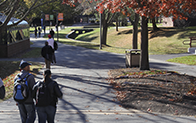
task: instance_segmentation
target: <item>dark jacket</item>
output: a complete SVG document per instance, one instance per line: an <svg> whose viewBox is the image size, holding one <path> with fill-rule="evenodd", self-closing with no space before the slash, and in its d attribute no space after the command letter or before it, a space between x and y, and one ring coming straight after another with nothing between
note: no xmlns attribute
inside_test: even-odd
<svg viewBox="0 0 196 123"><path fill-rule="evenodd" d="M0 99L3 99L5 96L5 89L4 85L0 87Z"/></svg>
<svg viewBox="0 0 196 123"><path fill-rule="evenodd" d="M50 30L50 34L52 37L52 39L55 33L53 30Z"/></svg>
<svg viewBox="0 0 196 123"><path fill-rule="evenodd" d="M24 104L33 104L34 102L33 103L32 91L33 87L35 84L35 82L34 75L30 74L32 75L28 76L27 80L29 89L29 95L27 99L28 100L25 100ZM23 78L28 74L30 73L28 72L23 70L15 77L14 81L18 79L18 75L22 76L20 77Z"/></svg>
<svg viewBox="0 0 196 123"><path fill-rule="evenodd" d="M42 48L41 53L42 57L43 57L48 60L52 62L52 56L54 51L51 46L47 45L46 45Z"/></svg>
<svg viewBox="0 0 196 123"><path fill-rule="evenodd" d="M57 101L58 103L58 98L62 98L63 94L60 89L56 81L54 81L50 78L48 78L45 83L49 90L51 95L51 99L52 97L50 104L48 105L51 105L55 107L56 107ZM38 81L34 87L33 88L33 97L36 98L36 93L38 88L43 81Z"/></svg>

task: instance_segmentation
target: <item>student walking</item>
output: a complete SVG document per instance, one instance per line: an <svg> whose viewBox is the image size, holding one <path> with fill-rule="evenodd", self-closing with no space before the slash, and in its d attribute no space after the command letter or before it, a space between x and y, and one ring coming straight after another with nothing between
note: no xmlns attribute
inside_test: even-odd
<svg viewBox="0 0 196 123"><path fill-rule="evenodd" d="M39 123L46 123L46 120L49 123L54 123L55 116L57 107L56 108L57 101L58 103L58 98L62 98L63 95L56 81L53 81L51 78L51 71L49 70L45 70L43 76L44 74L44 79L42 81L38 81L34 87L33 88L33 97L35 98L37 111L38 117L38 119Z"/></svg>
<svg viewBox="0 0 196 123"><path fill-rule="evenodd" d="M42 31L40 27L38 27L38 32L40 38L41 35L41 31Z"/></svg>
<svg viewBox="0 0 196 123"><path fill-rule="evenodd" d="M35 28L34 32L35 34L35 38L37 38L37 31L38 31L36 27Z"/></svg>
<svg viewBox="0 0 196 123"><path fill-rule="evenodd" d="M51 27L50 34L53 39L54 39L54 35L55 33L53 29Z"/></svg>
<svg viewBox="0 0 196 123"><path fill-rule="evenodd" d="M20 78L24 78L23 79L28 75L28 78L27 76L26 80L28 84L28 98L23 102L17 102L16 105L17 105L19 110L22 123L34 123L35 119L36 119L35 108L33 98L31 95L32 95L32 91L33 87L35 84L35 80L33 75L29 73L30 71L30 66L31 64L27 62L22 60L19 66L21 70L21 72L15 77L14 81L15 81Z"/></svg>
<svg viewBox="0 0 196 123"><path fill-rule="evenodd" d="M51 46L47 44L49 43L46 41L45 44L46 45L42 48L41 53L42 57L44 57L45 61L46 68L50 69L50 66L52 62L53 64L52 60L53 56L52 56L54 51L53 50Z"/></svg>
<svg viewBox="0 0 196 123"><path fill-rule="evenodd" d="M48 35L48 39L49 38L47 41L49 46L50 45L51 46L53 50L52 61L52 62L56 63L56 60L54 46L54 40L51 35Z"/></svg>

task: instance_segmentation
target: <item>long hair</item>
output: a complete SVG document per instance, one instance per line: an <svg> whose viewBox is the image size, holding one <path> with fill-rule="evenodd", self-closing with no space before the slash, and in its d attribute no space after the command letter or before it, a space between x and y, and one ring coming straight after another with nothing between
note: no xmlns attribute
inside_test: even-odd
<svg viewBox="0 0 196 123"><path fill-rule="evenodd" d="M45 82L50 79L51 71L48 69L44 71L44 82Z"/></svg>

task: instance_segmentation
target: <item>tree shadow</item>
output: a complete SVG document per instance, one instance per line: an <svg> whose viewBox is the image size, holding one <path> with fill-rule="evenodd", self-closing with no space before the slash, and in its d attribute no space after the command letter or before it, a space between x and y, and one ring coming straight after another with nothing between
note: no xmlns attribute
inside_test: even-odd
<svg viewBox="0 0 196 123"><path fill-rule="evenodd" d="M106 79L102 77L99 77L83 75L78 75L58 74L54 73L52 76L53 79L59 81L59 86L63 93L64 95L62 100L61 98L61 104L59 104L61 108L61 109L65 110L70 114L68 118L66 116L66 121L73 121L73 117L71 113L74 111L72 110L76 111L75 116L76 114L79 118L81 123L82 122L84 123L88 122L87 116L81 111L85 109L91 110L89 109L84 107L87 105L89 105L89 107L93 107L95 104L98 105L102 104L103 105L101 102L107 103L108 102L117 105L119 105L119 102L115 102L112 97L110 97L109 98L108 93L111 93L111 89L112 87L108 85L109 84L105 82L101 82ZM99 90L100 92L98 93L91 92L87 89L80 89L82 88L90 86L89 85L95 89L94 91L95 91ZM74 84L66 84L66 82L70 82L70 81ZM101 92L100 89L98 88L102 88ZM63 82L60 80L64 80L64 82ZM89 76L90 77L90 81L89 78ZM70 93L71 91L71 95ZM85 101L85 105L84 103Z"/></svg>
<svg viewBox="0 0 196 123"><path fill-rule="evenodd" d="M176 38L180 39L185 38L189 39L189 37L194 36L195 36L195 33L190 33L190 31L194 31L194 28L182 28L168 27L160 27L160 30L156 31L151 33L150 39L157 37L169 37L173 36L177 34L181 34Z"/></svg>
<svg viewBox="0 0 196 123"><path fill-rule="evenodd" d="M177 91L184 89L189 89L187 85L186 87L177 86L179 82L187 82L194 77L190 76L176 75L169 75L167 76L147 77L139 78L141 79L135 78L133 78L129 80L119 88L118 87L116 91L127 92L125 98L121 100L121 104L122 104L124 108L132 108L144 111L151 111L155 112L171 114L184 115L195 115L196 111L195 113L196 107L195 109L196 101L195 102L196 97L194 96L183 96L182 100L175 100L177 95L178 97L180 93L180 92Z"/></svg>

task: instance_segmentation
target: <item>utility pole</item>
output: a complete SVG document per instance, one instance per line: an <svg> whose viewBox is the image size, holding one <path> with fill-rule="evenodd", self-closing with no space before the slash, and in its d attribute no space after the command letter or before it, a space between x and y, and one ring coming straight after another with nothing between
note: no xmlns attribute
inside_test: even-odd
<svg viewBox="0 0 196 123"><path fill-rule="evenodd" d="M57 37L57 43L59 39L58 36L59 38L58 33L58 11L57 10L53 10L55 13L56 11L56 25Z"/></svg>
<svg viewBox="0 0 196 123"><path fill-rule="evenodd" d="M103 38L102 33L102 14L100 12L100 48L98 49L102 49L102 36Z"/></svg>

